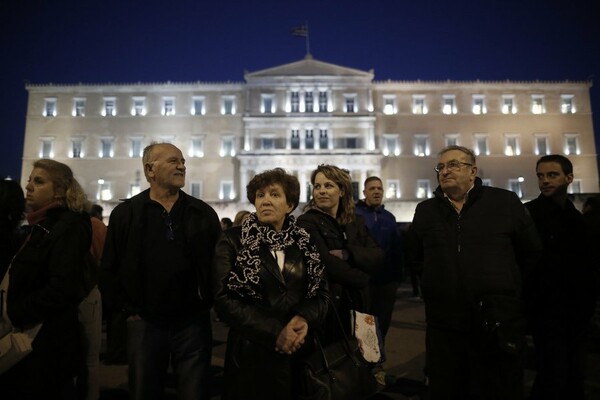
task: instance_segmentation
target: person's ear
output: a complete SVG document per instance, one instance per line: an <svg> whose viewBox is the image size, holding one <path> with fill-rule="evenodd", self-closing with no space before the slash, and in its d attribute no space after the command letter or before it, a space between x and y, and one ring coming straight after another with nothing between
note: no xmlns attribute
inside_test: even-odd
<svg viewBox="0 0 600 400"><path fill-rule="evenodd" d="M570 184L573 182L574 178L574 177L573 173L570 173L566 175L566 179L569 185Z"/></svg>

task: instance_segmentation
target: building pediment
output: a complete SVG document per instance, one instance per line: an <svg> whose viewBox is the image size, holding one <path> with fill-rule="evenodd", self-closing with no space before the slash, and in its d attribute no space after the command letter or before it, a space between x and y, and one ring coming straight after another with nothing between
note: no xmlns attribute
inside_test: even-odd
<svg viewBox="0 0 600 400"><path fill-rule="evenodd" d="M364 71L316 60L308 54L304 59L294 62L274 67L253 72L245 72L245 78L248 83L255 81L262 81L270 78L275 79L285 77L292 77L296 78L309 77L334 77L363 79L371 81L374 76L373 71Z"/></svg>

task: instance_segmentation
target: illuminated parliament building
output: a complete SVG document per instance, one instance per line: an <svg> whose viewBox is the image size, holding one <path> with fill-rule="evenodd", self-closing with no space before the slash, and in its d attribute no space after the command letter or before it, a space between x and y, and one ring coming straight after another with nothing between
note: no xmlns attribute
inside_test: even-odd
<svg viewBox="0 0 600 400"><path fill-rule="evenodd" d="M444 146L456 144L472 148L478 156L479 175L485 184L513 190L525 201L539 194L535 172L535 161L542 155L556 153L567 155L574 164L575 180L569 189L574 193L598 192L598 172L589 93L592 82L444 81L376 81L373 71L364 71L317 60L309 55L298 61L244 74L242 82L180 82L113 84L27 84L28 102L21 183L25 184L35 158L48 157L70 165L91 200L104 206L106 215L122 199L136 194L148 187L143 172L141 157L143 148L152 142L171 142L182 150L186 159L187 174L185 191L211 204L221 217L232 217L240 209L253 209L246 199L245 186L257 172L280 166L297 176L301 184L301 204L311 199L310 173L319 163L333 164L350 171L357 197L362 197L363 180L372 175L378 175L384 183L386 208L395 214L398 221L410 221L417 203L431 196L437 185L435 167L438 153Z"/></svg>

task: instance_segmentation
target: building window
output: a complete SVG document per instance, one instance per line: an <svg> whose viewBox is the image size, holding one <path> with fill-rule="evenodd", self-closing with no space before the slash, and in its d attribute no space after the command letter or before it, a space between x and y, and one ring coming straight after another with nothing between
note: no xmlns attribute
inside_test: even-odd
<svg viewBox="0 0 600 400"><path fill-rule="evenodd" d="M46 117L55 117L57 114L57 102L56 98L45 98L45 102L43 115Z"/></svg>
<svg viewBox="0 0 600 400"><path fill-rule="evenodd" d="M221 138L221 143L220 156L222 157L233 156L231 157L235 156L235 153L234 140L233 136L225 136Z"/></svg>
<svg viewBox="0 0 600 400"><path fill-rule="evenodd" d="M505 150L504 152L506 156L517 156L521 154L519 139L518 135L511 134L509 135L505 135Z"/></svg>
<svg viewBox="0 0 600 400"><path fill-rule="evenodd" d="M360 148L358 135L350 134L341 138L340 144L340 148L349 149L356 149Z"/></svg>
<svg viewBox="0 0 600 400"><path fill-rule="evenodd" d="M565 134L565 144L564 153L567 155L579 155L580 153L579 143L577 134Z"/></svg>
<svg viewBox="0 0 600 400"><path fill-rule="evenodd" d="M383 145L382 152L384 156L391 156L389 155L400 156L400 150L399 139L398 135L394 134L383 134Z"/></svg>
<svg viewBox="0 0 600 400"><path fill-rule="evenodd" d="M387 180L386 190L385 195L387 199L397 199L401 198L401 194L400 189L399 180Z"/></svg>
<svg viewBox="0 0 600 400"><path fill-rule="evenodd" d="M356 94L344 94L345 104L345 112L348 113L352 113L357 112L356 107Z"/></svg>
<svg viewBox="0 0 600 400"><path fill-rule="evenodd" d="M477 156L482 155L489 155L490 153L488 145L488 139L487 135L475 135L475 146L474 151Z"/></svg>
<svg viewBox="0 0 600 400"><path fill-rule="evenodd" d="M85 116L85 111L86 99L84 98L74 98L73 103L73 110L72 115L76 117L81 117Z"/></svg>
<svg viewBox="0 0 600 400"><path fill-rule="evenodd" d="M564 114L571 114L576 112L576 110L575 106L573 102L573 95L561 95L561 113Z"/></svg>
<svg viewBox="0 0 600 400"><path fill-rule="evenodd" d="M114 138L101 138L100 141L100 148L99 157L102 158L112 158L114 155Z"/></svg>
<svg viewBox="0 0 600 400"><path fill-rule="evenodd" d="M573 194L582 193L581 186L581 180L579 179L574 179L570 185L568 187L568 193Z"/></svg>
<svg viewBox="0 0 600 400"><path fill-rule="evenodd" d="M454 95L443 95L442 113L446 115L452 115L457 114L456 96Z"/></svg>
<svg viewBox="0 0 600 400"><path fill-rule="evenodd" d="M482 178L482 185L485 186L492 186L492 184L491 179L487 178Z"/></svg>
<svg viewBox="0 0 600 400"><path fill-rule="evenodd" d="M523 197L523 184L524 180L522 176L518 178L514 179L509 179L509 190L514 192L518 195L519 199Z"/></svg>
<svg viewBox="0 0 600 400"><path fill-rule="evenodd" d="M305 112L309 112L309 113L314 111L314 102L313 93L312 91L308 91L306 92L305 93Z"/></svg>
<svg viewBox="0 0 600 400"><path fill-rule="evenodd" d="M54 158L54 153L53 148L54 138L41 138L41 145L39 155L40 158Z"/></svg>
<svg viewBox="0 0 600 400"><path fill-rule="evenodd" d="M300 138L299 133L300 133L299 129L292 129L291 131L291 135L290 144L292 149L300 149Z"/></svg>
<svg viewBox="0 0 600 400"><path fill-rule="evenodd" d="M475 94L472 98L473 103L472 104L472 110L473 114L479 115L488 113L487 112L487 108L485 102L485 97L484 95Z"/></svg>
<svg viewBox="0 0 600 400"><path fill-rule="evenodd" d="M192 136L190 149L188 153L190 157L203 157L204 155L204 148L203 150L204 143L204 138L202 137L193 137Z"/></svg>
<svg viewBox="0 0 600 400"><path fill-rule="evenodd" d="M420 157L429 156L430 154L429 136L427 135L415 135L414 142L414 155Z"/></svg>
<svg viewBox="0 0 600 400"><path fill-rule="evenodd" d="M260 137L260 146L261 150L271 150L275 149L275 137L271 135L265 135Z"/></svg>
<svg viewBox="0 0 600 400"><path fill-rule="evenodd" d="M140 193L141 192L141 188L139 180L138 181L132 182L129 185L128 194L128 198L130 198Z"/></svg>
<svg viewBox="0 0 600 400"><path fill-rule="evenodd" d="M84 157L83 146L83 138L72 138L71 141L71 149L69 152L69 157L72 158L82 158Z"/></svg>
<svg viewBox="0 0 600 400"><path fill-rule="evenodd" d="M115 116L116 114L116 98L112 97L106 97L102 100L104 101L102 112L101 111L102 116Z"/></svg>
<svg viewBox="0 0 600 400"><path fill-rule="evenodd" d="M319 148L322 149L329 149L329 145L328 130L325 128L321 128L319 131Z"/></svg>
<svg viewBox="0 0 600 400"><path fill-rule="evenodd" d="M201 198L202 196L202 182L191 182L190 185L190 195L196 198Z"/></svg>
<svg viewBox="0 0 600 400"><path fill-rule="evenodd" d="M458 146L459 144L459 135L457 134L446 134L445 136L444 134L445 145L446 147L451 146Z"/></svg>
<svg viewBox="0 0 600 400"><path fill-rule="evenodd" d="M386 115L392 115L397 113L396 99L396 95L384 95L383 98L383 113Z"/></svg>
<svg viewBox="0 0 600 400"><path fill-rule="evenodd" d="M305 148L308 149L315 149L314 132L313 128L307 128L305 131Z"/></svg>
<svg viewBox="0 0 600 400"><path fill-rule="evenodd" d="M275 112L274 95L272 94L262 94L261 97L261 113L265 114L270 114Z"/></svg>
<svg viewBox="0 0 600 400"><path fill-rule="evenodd" d="M328 101L328 92L326 91L320 91L319 94L319 112L328 112L332 110L329 110Z"/></svg>
<svg viewBox="0 0 600 400"><path fill-rule="evenodd" d="M418 181L417 179L417 184L416 197L419 199L427 198L431 197L430 179L420 179Z"/></svg>
<svg viewBox="0 0 600 400"><path fill-rule="evenodd" d="M542 95L532 95L531 112L534 114L544 114L546 111L544 101L544 96Z"/></svg>
<svg viewBox="0 0 600 400"><path fill-rule="evenodd" d="M234 115L236 111L235 108L235 96L222 96L222 107L221 111L222 115Z"/></svg>
<svg viewBox="0 0 600 400"><path fill-rule="evenodd" d="M205 97L203 96L193 96L191 114L194 115L198 116L205 115Z"/></svg>
<svg viewBox="0 0 600 400"><path fill-rule="evenodd" d="M423 115L428 113L428 109L426 103L426 99L424 95L413 95L412 99L412 110L413 114L418 114Z"/></svg>
<svg viewBox="0 0 600 400"><path fill-rule="evenodd" d="M167 116L171 116L175 115L175 98L173 97L163 97L162 102L162 115Z"/></svg>
<svg viewBox="0 0 600 400"><path fill-rule="evenodd" d="M106 201L111 200L113 196L112 197L111 183L106 181L103 179L98 179L97 184L98 182L98 187L96 197L97 200Z"/></svg>
<svg viewBox="0 0 600 400"><path fill-rule="evenodd" d="M515 96L513 95L503 95L502 98L502 108L501 110L502 114L515 114L517 113L517 109L515 101Z"/></svg>
<svg viewBox="0 0 600 400"><path fill-rule="evenodd" d="M541 156L550 154L549 142L548 137L547 135L536 135L535 138L535 154Z"/></svg>
<svg viewBox="0 0 600 400"><path fill-rule="evenodd" d="M142 116L146 115L146 101L145 97L142 97L136 96L132 98L132 102L131 115L134 116Z"/></svg>
<svg viewBox="0 0 600 400"><path fill-rule="evenodd" d="M295 91L291 91L293 92L290 92L290 111L293 112L299 112L299 103L300 105L299 96L299 92Z"/></svg>
<svg viewBox="0 0 600 400"><path fill-rule="evenodd" d="M143 150L142 143L143 139L140 137L134 137L130 139L130 146L129 157L133 158L137 158L142 157Z"/></svg>
<svg viewBox="0 0 600 400"><path fill-rule="evenodd" d="M219 195L219 199L222 200L228 201L236 199L235 198L235 194L233 186L233 182L229 181L221 181L220 186Z"/></svg>

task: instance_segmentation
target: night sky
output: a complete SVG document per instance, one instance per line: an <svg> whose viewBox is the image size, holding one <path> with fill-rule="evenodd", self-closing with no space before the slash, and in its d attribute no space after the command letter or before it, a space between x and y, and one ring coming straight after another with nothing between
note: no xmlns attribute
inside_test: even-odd
<svg viewBox="0 0 600 400"><path fill-rule="evenodd" d="M421 1L387 0L356 1L326 0L279 1L271 0L178 0L164 1L114 0L92 1L54 0L0 0L0 122L0 149L0 176L20 177L21 161L27 99L25 83L92 83L226 81L242 82L245 70L254 71L303 59L306 53L305 39L289 34L293 27L308 23L311 54L318 60L364 70L374 70L376 80L487 80L594 81L592 96L596 144L600 147L600 26L592 1L578 0L489 0Z"/></svg>

